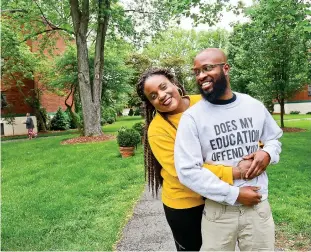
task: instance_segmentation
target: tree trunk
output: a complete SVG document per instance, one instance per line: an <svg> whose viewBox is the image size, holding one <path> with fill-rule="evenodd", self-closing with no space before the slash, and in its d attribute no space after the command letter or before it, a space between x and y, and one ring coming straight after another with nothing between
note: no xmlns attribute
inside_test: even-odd
<svg viewBox="0 0 311 252"><path fill-rule="evenodd" d="M87 40L87 35L89 19L89 0L83 0L81 3L81 8L79 8L79 0L70 0L71 12L76 40L77 49L78 71L78 81L82 107L84 130L84 136L94 136L101 135L102 133L100 122L100 105L96 100L94 101L92 93L93 93L92 86L90 82L89 61L88 55Z"/></svg>
<svg viewBox="0 0 311 252"><path fill-rule="evenodd" d="M281 128L284 128L284 116L285 112L284 103L284 98L281 98L280 101L280 108L281 116L280 114L281 118Z"/></svg>

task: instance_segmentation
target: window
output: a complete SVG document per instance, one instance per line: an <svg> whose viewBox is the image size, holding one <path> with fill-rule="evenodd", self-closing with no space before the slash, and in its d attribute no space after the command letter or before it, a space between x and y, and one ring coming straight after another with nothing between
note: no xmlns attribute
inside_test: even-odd
<svg viewBox="0 0 311 252"><path fill-rule="evenodd" d="M5 108L8 104L6 98L6 93L5 95L2 91L1 93L1 108Z"/></svg>
<svg viewBox="0 0 311 252"><path fill-rule="evenodd" d="M311 85L308 85L308 96L311 96Z"/></svg>

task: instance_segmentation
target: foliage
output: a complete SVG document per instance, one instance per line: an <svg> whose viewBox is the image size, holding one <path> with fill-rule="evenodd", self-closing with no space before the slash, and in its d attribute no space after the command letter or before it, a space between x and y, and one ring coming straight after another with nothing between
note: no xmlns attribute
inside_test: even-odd
<svg viewBox="0 0 311 252"><path fill-rule="evenodd" d="M300 111L290 111L290 114L300 114Z"/></svg>
<svg viewBox="0 0 311 252"><path fill-rule="evenodd" d="M139 131L140 136L143 136L144 135L144 131L145 123L143 122L137 122L139 123L135 123L132 128L136 130L138 133Z"/></svg>
<svg viewBox="0 0 311 252"><path fill-rule="evenodd" d="M141 140L140 134L134 129L130 129L123 127L121 127L118 132L117 138L117 142L120 147L132 147L137 146L138 142L139 144Z"/></svg>
<svg viewBox="0 0 311 252"><path fill-rule="evenodd" d="M240 91L247 91L263 100L274 99L280 103L281 109L281 124L284 128L283 113L284 115L284 101L289 98L308 82L310 75L310 52L307 51L310 46L310 34L305 28L305 24L310 22L306 19L308 4L291 0L269 0L259 2L245 11L251 21L245 24L236 26L233 34L230 38L229 55L230 63L232 67L231 75L232 87Z"/></svg>
<svg viewBox="0 0 311 252"><path fill-rule="evenodd" d="M134 114L134 112L132 108L130 108L128 115L129 116L133 116Z"/></svg>
<svg viewBox="0 0 311 252"><path fill-rule="evenodd" d="M194 30L188 31L180 29L173 29L173 28L161 33L149 43L143 52L150 60L153 66L162 66L171 69L175 74L178 80L185 88L190 93L197 93L197 86L195 85L194 76L191 70L192 68L194 58L198 52L208 47L216 47L226 49L226 42L228 34L225 30L207 31L195 32Z"/></svg>
<svg viewBox="0 0 311 252"><path fill-rule="evenodd" d="M136 116L137 116L141 115L141 111L142 112L140 108L140 107L136 108L135 109L133 115Z"/></svg>
<svg viewBox="0 0 311 252"><path fill-rule="evenodd" d="M74 120L72 113L70 113L70 110L69 112L67 108L65 112L69 126L70 129L76 129L78 128L78 124L80 124L80 119L79 115L75 113L75 117L76 117Z"/></svg>
<svg viewBox="0 0 311 252"><path fill-rule="evenodd" d="M310 112L305 113L307 114L311 114L311 110Z"/></svg>
<svg viewBox="0 0 311 252"><path fill-rule="evenodd" d="M13 106L11 104L7 104L6 108L5 106L6 113L4 118L2 119L7 122L8 125L11 125L13 133L13 137L15 133L15 131L14 125L16 125L15 120L16 122L16 115L13 111Z"/></svg>
<svg viewBox="0 0 311 252"><path fill-rule="evenodd" d="M60 106L51 121L51 130L67 130L69 127L68 118L62 110Z"/></svg>

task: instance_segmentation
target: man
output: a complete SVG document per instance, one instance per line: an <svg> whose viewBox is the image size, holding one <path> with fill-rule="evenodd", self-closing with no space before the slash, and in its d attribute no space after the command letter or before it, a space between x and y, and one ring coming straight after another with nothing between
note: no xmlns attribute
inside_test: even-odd
<svg viewBox="0 0 311 252"><path fill-rule="evenodd" d="M247 95L238 93L233 93L230 87L229 74L230 69L225 54L217 48L210 48L201 52L195 57L193 70L195 74L197 83L203 99L185 112L181 118L177 133L175 145L175 164L178 176L181 182L194 191L206 197L205 206L202 221L202 236L203 242L201 250L234 250L237 241L241 251L252 250L274 250L274 224L268 200L268 180L263 160L269 158L271 164L278 163L281 150L281 144L278 140L282 135L282 131L262 103ZM234 182L234 186L231 188L211 178L211 174L201 167L204 162L236 166L245 157L254 159L250 168L246 174L241 174L241 179ZM255 186L260 187L261 202L256 205L246 204L240 198L240 194L237 188L241 190L248 186ZM259 139L264 145L263 149L259 149L258 143Z"/></svg>

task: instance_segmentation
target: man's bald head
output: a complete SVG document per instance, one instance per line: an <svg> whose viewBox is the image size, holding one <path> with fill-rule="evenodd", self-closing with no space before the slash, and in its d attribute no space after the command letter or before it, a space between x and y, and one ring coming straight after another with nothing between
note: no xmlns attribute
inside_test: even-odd
<svg viewBox="0 0 311 252"><path fill-rule="evenodd" d="M217 48L207 48L198 53L194 60L194 61L198 61L197 60L202 62L203 61L207 63L208 64L214 64L223 63L227 63L227 58L225 54L221 49Z"/></svg>

